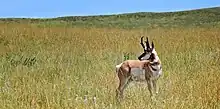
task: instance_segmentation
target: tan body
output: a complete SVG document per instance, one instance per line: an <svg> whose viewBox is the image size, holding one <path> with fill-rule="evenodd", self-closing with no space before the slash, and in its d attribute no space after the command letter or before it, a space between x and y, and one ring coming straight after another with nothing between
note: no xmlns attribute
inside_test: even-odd
<svg viewBox="0 0 220 109"><path fill-rule="evenodd" d="M155 50L153 42L152 41L151 48L148 39L148 37L146 42L145 40L146 46L145 46L143 42L143 37L141 37L141 44L144 50L144 51L139 57L138 55L138 60L127 60L118 65L116 65L116 72L118 76L119 80L119 85L116 91L116 95L117 99L118 97L122 98L124 90L130 82L134 81L147 82L149 93L150 91L151 98L153 95L153 88L156 93L158 93L157 81L158 79L162 74L162 66L158 55L157 54L156 50Z"/></svg>
<svg viewBox="0 0 220 109"><path fill-rule="evenodd" d="M127 60L122 63L116 66L116 71L118 75L119 81L119 85L116 91L116 96L119 97L123 97L123 94L124 90L130 82L135 81L143 82L147 82L148 84L148 88L150 92L151 96L152 94L152 88L154 85L155 89L155 90L157 94L156 83L157 78L161 75L156 75L155 77L150 66L155 63L148 60L141 60L143 61L137 60Z"/></svg>

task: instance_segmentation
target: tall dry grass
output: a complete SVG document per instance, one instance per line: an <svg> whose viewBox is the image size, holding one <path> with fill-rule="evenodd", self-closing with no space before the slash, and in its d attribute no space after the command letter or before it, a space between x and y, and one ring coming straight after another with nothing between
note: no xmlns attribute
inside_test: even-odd
<svg viewBox="0 0 220 109"><path fill-rule="evenodd" d="M1 109L8 108L6 109L14 108L18 109L33 108L120 108L142 109L145 108L168 109L199 108L197 109L219 108L220 91L220 67L220 29L214 28L195 28L163 29L146 30L142 29L136 30L125 30L101 28L66 28L56 27L46 28L28 25L5 24L1 24L0 29L0 105ZM118 85L118 80L115 73L115 65L123 60L122 53L132 53L131 59L137 59L137 55L143 51L139 43L141 35L147 36L155 42L156 49L162 61L164 75L159 81L160 90L155 102L150 101L149 94L146 86L134 85L130 85L125 91L125 99L120 105L115 103L115 90Z"/></svg>

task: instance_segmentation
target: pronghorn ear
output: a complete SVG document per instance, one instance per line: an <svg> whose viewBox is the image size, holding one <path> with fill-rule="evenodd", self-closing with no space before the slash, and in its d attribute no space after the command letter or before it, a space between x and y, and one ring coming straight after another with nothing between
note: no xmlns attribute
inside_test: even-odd
<svg viewBox="0 0 220 109"><path fill-rule="evenodd" d="M154 44L152 40L152 49L154 49Z"/></svg>

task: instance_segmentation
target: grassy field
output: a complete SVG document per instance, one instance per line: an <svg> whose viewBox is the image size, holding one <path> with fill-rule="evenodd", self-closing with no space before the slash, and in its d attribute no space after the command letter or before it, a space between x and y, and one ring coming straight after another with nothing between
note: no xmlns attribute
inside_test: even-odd
<svg viewBox="0 0 220 109"><path fill-rule="evenodd" d="M158 29L147 30L143 29L132 30L95 28L70 28L56 27L46 28L30 25L1 24L0 27L0 68L0 99L0 105L1 109L6 109L45 108L76 108L80 109L85 108L122 108L141 109L145 108L168 109L187 109L185 108L197 109L220 108L220 77L220 45L220 28L194 28ZM115 101L115 90L118 85L118 79L115 72L115 65L123 60L123 53L130 53L130 59L138 59L135 57L143 51L139 43L141 35L147 36L155 42L156 49L162 61L164 74L162 78L159 80L160 90L155 102L150 102L149 93L145 85L130 85L125 92L125 99L119 106Z"/></svg>
<svg viewBox="0 0 220 109"><path fill-rule="evenodd" d="M13 22L17 20L3 19L0 20L0 109L28 109L33 108L40 109L61 109L59 108L70 109L74 108L81 109L89 109L93 108L100 109L110 109L114 108L133 109L145 109L149 108L158 109L215 109L220 108L220 38L219 13L219 8L199 10L199 14L195 11L171 13L152 14L146 13L132 14L118 16L80 17L75 17L57 18L55 22L53 20L46 22L38 20L30 21L23 19L22 22ZM115 90L118 86L118 79L115 70L115 65L123 61L124 54L130 53L129 59L137 59L137 56L142 53L143 49L141 48L140 41L140 36L148 36L150 41L154 41L156 49L163 65L163 75L159 82L160 89L155 101L151 102L146 85L140 84L131 84L125 91L125 99L121 104L117 104L115 98ZM131 29L124 29L120 27L128 27ZM65 19L74 20L66 22ZM146 24L149 18L150 24ZM90 26L95 24L99 26ZM112 28L111 25L117 25ZM91 22L91 25L87 23Z"/></svg>

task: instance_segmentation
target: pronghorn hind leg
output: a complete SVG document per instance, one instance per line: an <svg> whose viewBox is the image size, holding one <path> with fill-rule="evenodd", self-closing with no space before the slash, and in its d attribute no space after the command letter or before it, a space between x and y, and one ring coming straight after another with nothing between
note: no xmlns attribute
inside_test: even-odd
<svg viewBox="0 0 220 109"><path fill-rule="evenodd" d="M123 87L122 92L124 92L124 91L132 80L131 76L129 77L127 77L125 81L126 81Z"/></svg>
<svg viewBox="0 0 220 109"><path fill-rule="evenodd" d="M119 86L116 91L116 95L117 99L125 98L124 97L124 93L123 95L124 91L129 84L132 80L131 77L123 77L125 78L121 79L120 80Z"/></svg>
<svg viewBox="0 0 220 109"><path fill-rule="evenodd" d="M123 96L123 92L124 86L126 83L126 78L123 76L119 76L119 85L117 89L116 90L116 95L117 99L120 98L124 97Z"/></svg>
<svg viewBox="0 0 220 109"><path fill-rule="evenodd" d="M119 84L119 86L116 91L116 92L117 95L115 95L121 98L123 98L123 95L124 91L129 84L132 80L130 78L126 78L126 79L121 80Z"/></svg>

